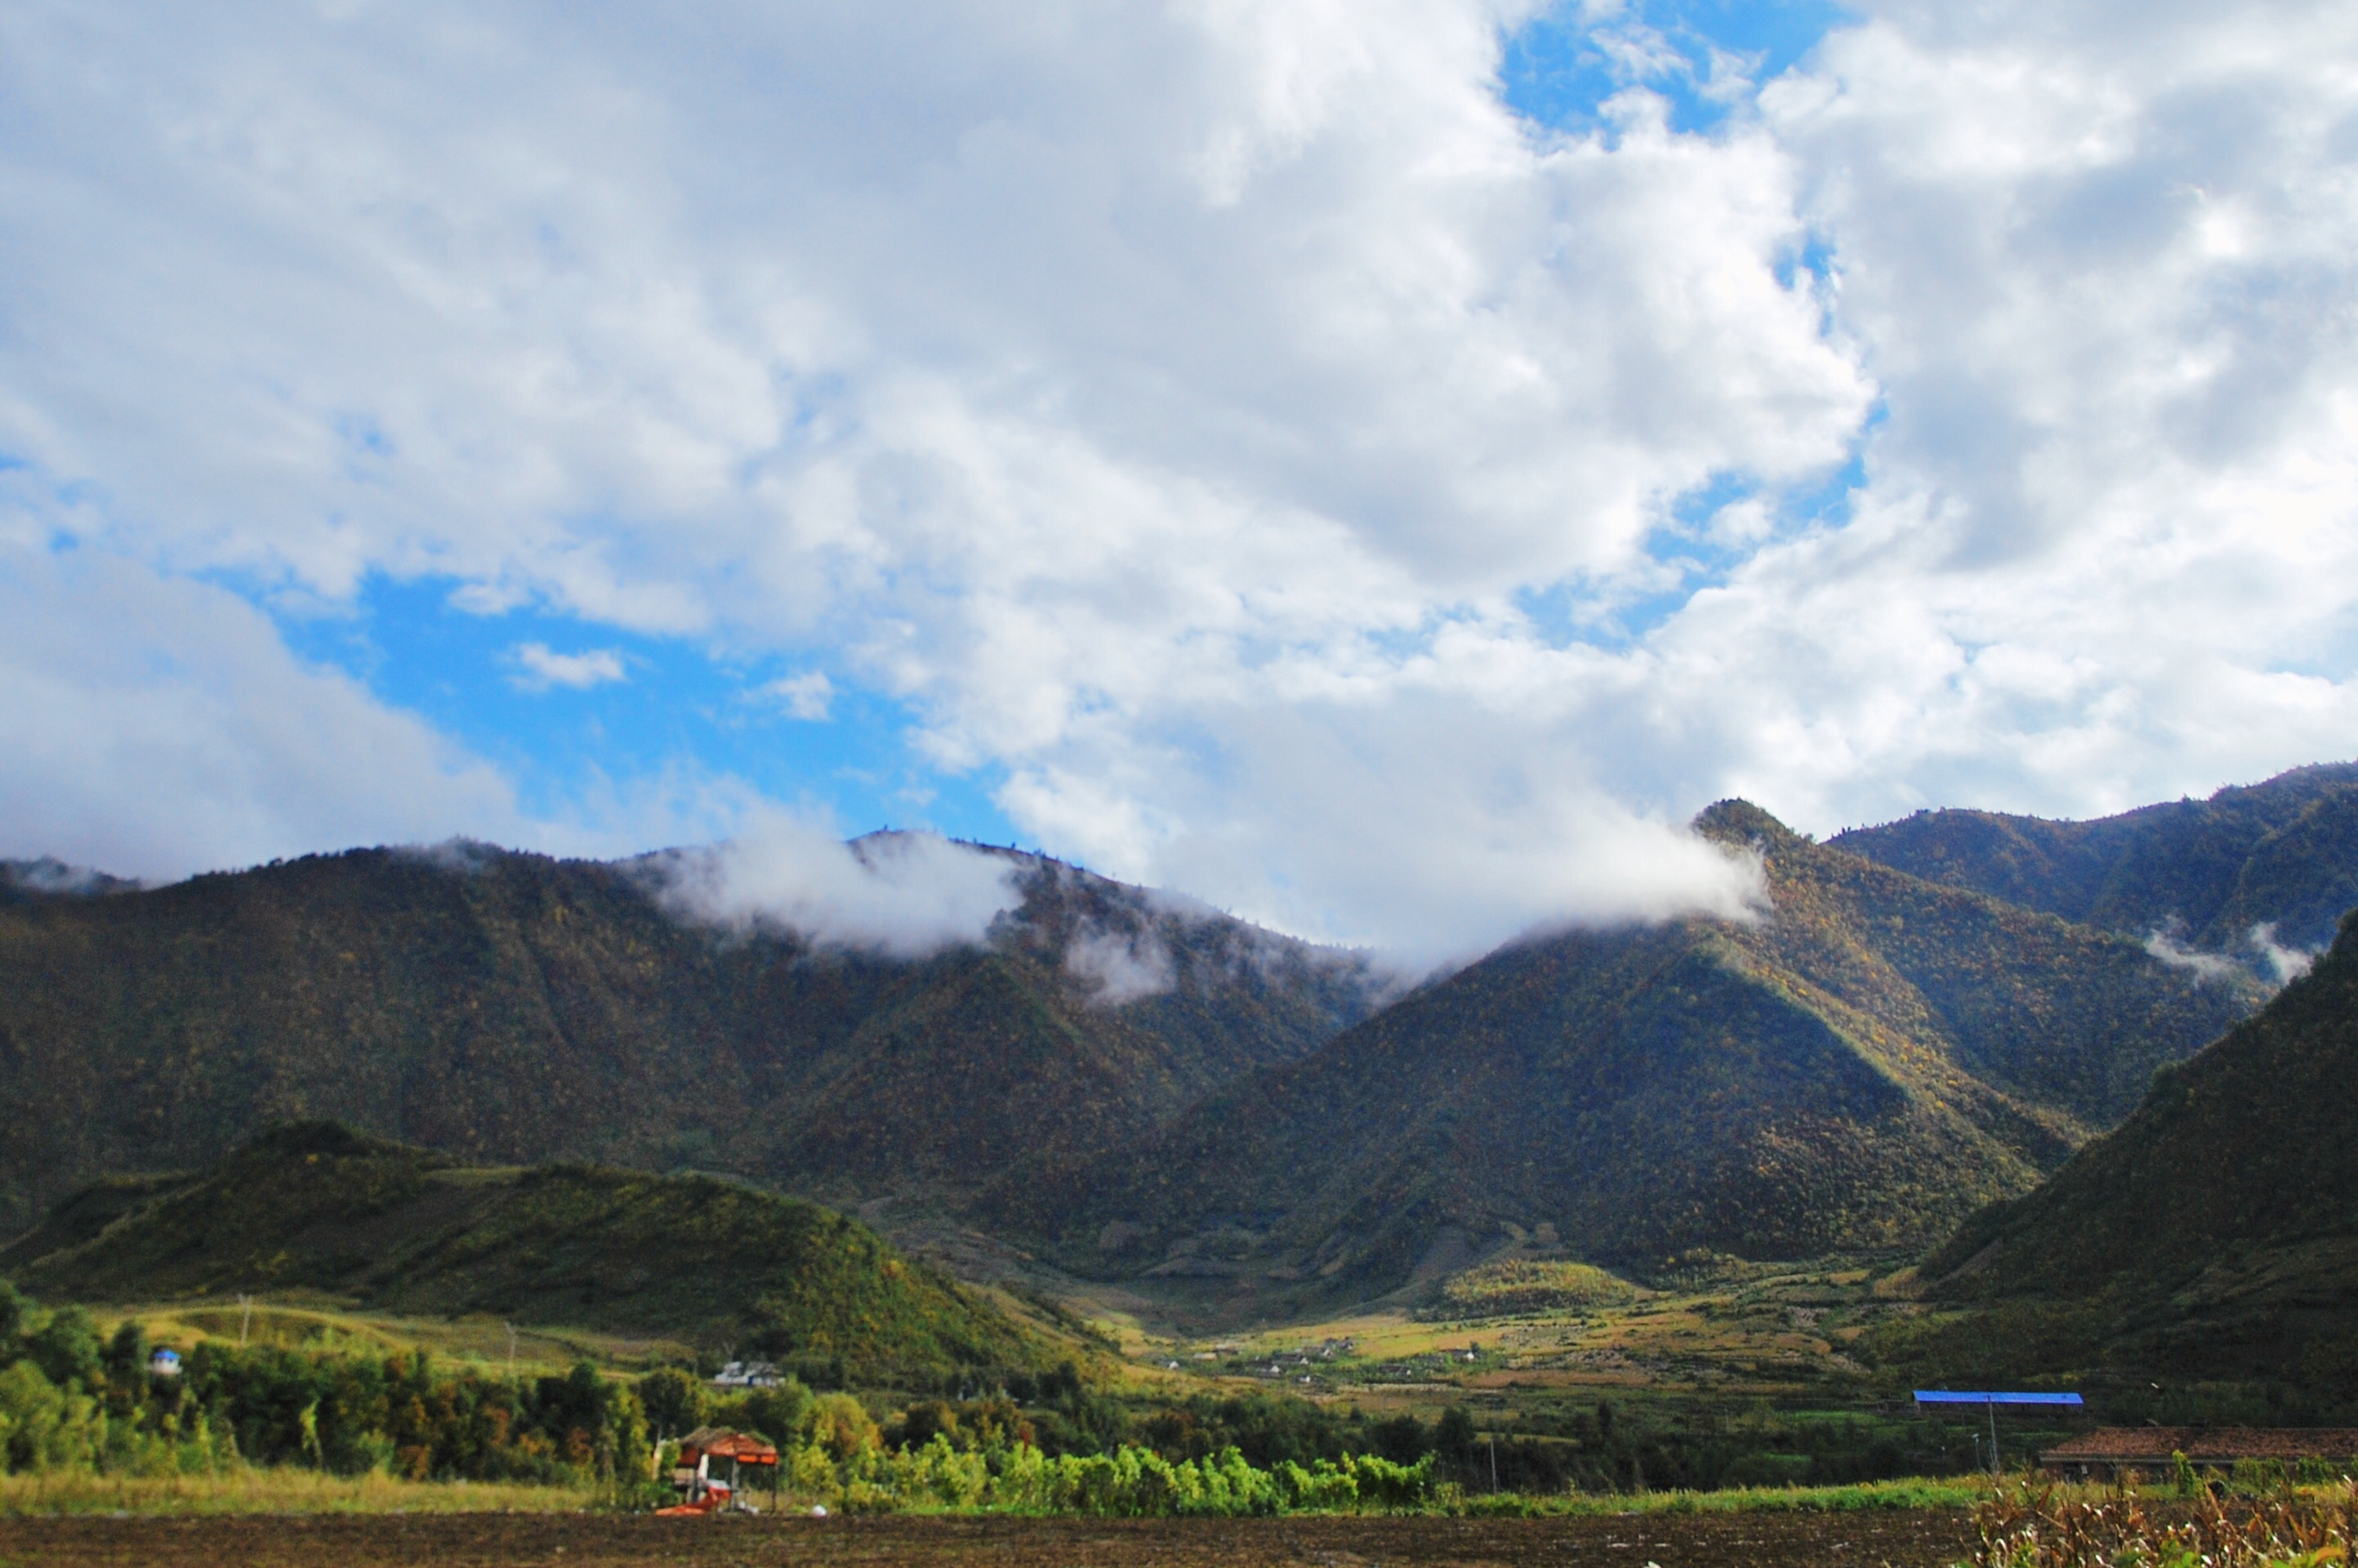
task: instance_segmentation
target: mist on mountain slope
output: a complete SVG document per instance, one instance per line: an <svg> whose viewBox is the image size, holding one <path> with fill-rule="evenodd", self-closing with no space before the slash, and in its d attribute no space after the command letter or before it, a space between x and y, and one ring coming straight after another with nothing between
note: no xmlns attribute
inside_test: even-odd
<svg viewBox="0 0 2358 1568"><path fill-rule="evenodd" d="M729 928L788 929L818 947L868 951L903 957L922 957L952 946L981 944L993 920L1021 902L1016 859L925 833L878 833L847 843L817 823L784 812L766 812L751 818L738 836L714 846L663 851L645 861L665 907L685 920Z"/></svg>

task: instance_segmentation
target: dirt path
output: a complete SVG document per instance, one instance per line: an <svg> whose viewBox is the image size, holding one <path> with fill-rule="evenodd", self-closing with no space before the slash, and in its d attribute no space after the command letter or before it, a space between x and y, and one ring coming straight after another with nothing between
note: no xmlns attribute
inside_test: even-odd
<svg viewBox="0 0 2358 1568"><path fill-rule="evenodd" d="M676 1563L752 1568L884 1563L928 1568L1358 1568L1358 1564L1541 1565L1591 1564L1604 1568L1946 1568L1963 1555L1970 1536L1966 1516L1956 1512L1882 1510L1843 1514L1692 1514L1527 1520L1353 1518L1259 1520L1111 1520L924 1518L809 1520L660 1520L644 1517L525 1515L250 1517L203 1519L0 1519L0 1568L200 1568L329 1564L352 1568L503 1568L523 1564L598 1568Z"/></svg>

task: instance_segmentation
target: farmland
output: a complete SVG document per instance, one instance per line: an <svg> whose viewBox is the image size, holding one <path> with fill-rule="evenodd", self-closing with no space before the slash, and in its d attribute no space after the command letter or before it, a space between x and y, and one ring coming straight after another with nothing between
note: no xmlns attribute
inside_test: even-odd
<svg viewBox="0 0 2358 1568"><path fill-rule="evenodd" d="M561 1562L574 1568L646 1563L845 1565L885 1561L930 1568L1078 1568L1098 1564L1169 1568L1271 1568L1299 1563L1599 1564L1676 1568L1741 1561L1750 1568L1819 1568L1829 1562L1934 1568L1963 1558L1971 1541L1968 1515L1956 1510L1882 1510L1855 1512L1648 1513L1528 1519L1316 1517L1278 1519L1127 1520L948 1517L687 1520L590 1514L203 1518L0 1518L0 1562L59 1568L189 1568L233 1562L266 1568L331 1562L355 1568L406 1568L421 1562L462 1568Z"/></svg>

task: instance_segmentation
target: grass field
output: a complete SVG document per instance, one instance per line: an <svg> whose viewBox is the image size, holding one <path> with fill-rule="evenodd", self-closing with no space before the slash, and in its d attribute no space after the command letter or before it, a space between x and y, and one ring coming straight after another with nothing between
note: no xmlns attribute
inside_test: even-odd
<svg viewBox="0 0 2358 1568"><path fill-rule="evenodd" d="M1599 1289L1589 1302L1530 1312L1466 1313L1467 1292L1317 1320L1253 1325L1227 1334L1188 1333L1130 1292L1087 1314L1120 1344L1136 1379L1157 1394L1283 1392L1381 1419L1410 1413L1429 1423L1452 1405L1466 1409L1483 1435L1595 1454L1600 1413L1609 1405L1624 1440L1677 1449L1687 1470L1705 1465L1698 1485L1846 1481L1878 1476L1957 1474L1986 1465L1986 1422L1925 1414L1911 1403L1909 1380L1866 1354L1877 1336L1926 1320L1904 1258L1838 1257L1796 1265L1726 1263L1665 1289ZM2001 1413L2000 1454L2010 1466L2102 1418L2102 1398L2082 1415ZM1700 1460L1709 1450L1756 1454L1740 1470ZM1675 1484L1682 1476L1647 1468L1654 1485ZM1617 1484L1635 1490L1647 1481L1626 1469ZM1940 1370L1909 1368L1935 1386Z"/></svg>
<svg viewBox="0 0 2358 1568"><path fill-rule="evenodd" d="M219 1475L163 1477L111 1476L70 1472L0 1476L0 1517L98 1515L185 1516L257 1514L393 1514L573 1511L598 1506L600 1495L590 1489L509 1484L407 1482L375 1474L345 1478L303 1468L240 1468Z"/></svg>
<svg viewBox="0 0 2358 1568"><path fill-rule="evenodd" d="M1173 1334L1130 1300L1119 1311L1082 1292L1070 1305L1102 1338L1086 1340L1019 1295L985 1288L996 1305L1143 1393L1282 1385L1304 1396L1417 1407L1482 1394L1588 1390L1777 1399L1823 1397L1837 1406L1873 1396L1875 1386L1847 1348L1870 1325L1920 1310L1889 1290L1894 1274L1836 1260L1666 1292L1633 1291L1629 1301L1531 1313L1434 1319L1397 1308L1203 1336ZM154 1342L189 1347L202 1336L302 1348L426 1349L445 1359L504 1368L511 1354L510 1328L493 1316L422 1317L361 1312L330 1298L297 1296L240 1303L95 1305L102 1321L138 1316ZM687 1360L691 1347L677 1340L517 1325L512 1348L519 1372L558 1372L583 1359L622 1373Z"/></svg>
<svg viewBox="0 0 2358 1568"><path fill-rule="evenodd" d="M560 1373L584 1359L622 1372L687 1359L693 1352L684 1342L570 1328L516 1326L513 1334L503 1320L481 1315L445 1319L362 1313L329 1301L256 1301L250 1308L234 1302L163 1307L142 1304L95 1307L95 1314L110 1325L130 1316L143 1323L150 1342L187 1349L205 1338L311 1351L363 1350L376 1353L423 1349L443 1359L504 1369L512 1361L520 1375Z"/></svg>
<svg viewBox="0 0 2358 1568"><path fill-rule="evenodd" d="M1420 1409L1483 1396L1489 1404L1523 1402L1514 1396L1707 1396L1718 1400L1812 1400L1841 1409L1888 1395L1849 1349L1873 1324L1920 1310L1888 1286L1895 1274L1845 1259L1779 1271L1757 1271L1675 1292L1631 1290L1626 1300L1541 1311L1437 1318L1401 1307L1205 1337L1157 1333L1134 1313L1100 1313L1095 1320L1142 1375L1167 1388L1172 1372L1228 1384L1279 1385L1311 1398L1346 1398L1371 1409Z"/></svg>

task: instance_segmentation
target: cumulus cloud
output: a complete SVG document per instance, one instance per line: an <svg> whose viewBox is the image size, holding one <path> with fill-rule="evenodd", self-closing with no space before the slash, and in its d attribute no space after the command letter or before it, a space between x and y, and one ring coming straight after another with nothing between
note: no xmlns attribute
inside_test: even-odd
<svg viewBox="0 0 2358 1568"><path fill-rule="evenodd" d="M817 946L919 957L951 946L981 943L997 915L1019 903L1016 860L923 833L875 834L846 844L826 824L773 808L752 812L734 838L718 846L665 852L646 866L667 905L687 918L721 926L788 929Z"/></svg>
<svg viewBox="0 0 2358 1568"><path fill-rule="evenodd" d="M1829 36L1812 62L1761 93L1762 120L1801 171L1801 208L1833 253L1833 319L1877 379L1887 416L1866 443L1866 479L1850 525L1767 547L1667 628L1658 644L1689 693L1714 708L1723 765L1823 824L1935 803L2005 804L2058 814L2104 810L2351 752L2358 731L2350 615L2357 577L2358 321L2358 146L2349 139L2358 21L2335 6L1977 6L1968 12L1894 3Z"/></svg>
<svg viewBox="0 0 2358 1568"><path fill-rule="evenodd" d="M158 881L329 847L445 837L462 828L528 840L537 833L498 773L455 750L416 718L386 709L349 676L306 666L289 654L273 624L242 598L218 588L157 573L103 552L64 554L0 536L0 855L54 856L115 873Z"/></svg>
<svg viewBox="0 0 2358 1568"><path fill-rule="evenodd" d="M1643 84L1672 66L1643 27L1598 7L1590 23L1629 83L1579 135L1520 123L1497 96L1500 37L1532 13L1509 0L1153 7L718 5L659 21L509 0L402 8L257 5L219 16L89 0L0 14L0 446L19 485L74 500L55 526L150 582L232 579L335 602L370 575L447 574L478 611L517 607L832 672L789 677L764 698L814 719L855 684L918 716L914 742L935 768L979 771L1027 836L1113 873L1184 887L1282 928L1443 957L1544 922L1747 908L1751 873L1678 826L1708 800L1742 793L1808 829L1949 803L2093 813L2358 750L2358 150L2348 7L1871 3L1777 81L1712 69L1723 124L1683 134ZM476 816L409 830L507 831L495 784ZM106 796L136 844L156 808ZM299 768L247 787L291 800Z"/></svg>
<svg viewBox="0 0 2358 1568"><path fill-rule="evenodd" d="M579 690L625 680L628 676L621 654L613 650L593 650L577 654L557 653L542 643L525 643L514 649L512 656L518 668L513 681L521 690L544 691L557 687Z"/></svg>

